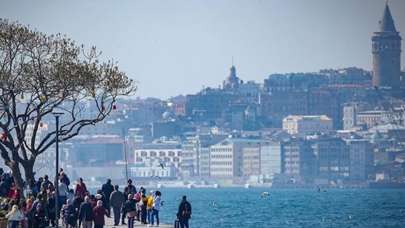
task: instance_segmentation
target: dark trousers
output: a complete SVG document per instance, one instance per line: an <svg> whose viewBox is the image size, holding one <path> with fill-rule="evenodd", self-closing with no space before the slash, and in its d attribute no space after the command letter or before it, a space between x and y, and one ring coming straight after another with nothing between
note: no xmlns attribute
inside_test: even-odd
<svg viewBox="0 0 405 228"><path fill-rule="evenodd" d="M126 222L125 221L126 214L125 209L122 213L121 218L121 222L122 224Z"/></svg>
<svg viewBox="0 0 405 228"><path fill-rule="evenodd" d="M8 227L11 228L18 228L19 224L19 221L8 221Z"/></svg>
<svg viewBox="0 0 405 228"><path fill-rule="evenodd" d="M133 228L134 227L134 223L135 221L134 217L130 217L129 219L128 217L128 228Z"/></svg>
<svg viewBox="0 0 405 228"><path fill-rule="evenodd" d="M103 225L96 225L95 223L94 228L103 228L105 226Z"/></svg>
<svg viewBox="0 0 405 228"><path fill-rule="evenodd" d="M114 225L118 225L120 221L121 212L121 208L119 207L113 207L114 219Z"/></svg>
<svg viewBox="0 0 405 228"><path fill-rule="evenodd" d="M181 218L179 220L180 224L180 228L189 228L189 219Z"/></svg>

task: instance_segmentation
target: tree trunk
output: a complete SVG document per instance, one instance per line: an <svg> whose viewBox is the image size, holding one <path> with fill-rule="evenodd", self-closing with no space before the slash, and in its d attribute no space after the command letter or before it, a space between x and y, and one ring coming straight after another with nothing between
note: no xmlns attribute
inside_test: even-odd
<svg viewBox="0 0 405 228"><path fill-rule="evenodd" d="M7 164L10 169L11 169L15 184L18 189L20 189L21 192L23 192L24 182L22 178L22 177L19 165L17 162L13 161L12 161Z"/></svg>
<svg viewBox="0 0 405 228"><path fill-rule="evenodd" d="M28 186L30 186L32 188L35 183L35 179L34 174L35 176L34 169L34 161L30 161L32 160L22 163L23 169L24 167L25 176L25 180Z"/></svg>

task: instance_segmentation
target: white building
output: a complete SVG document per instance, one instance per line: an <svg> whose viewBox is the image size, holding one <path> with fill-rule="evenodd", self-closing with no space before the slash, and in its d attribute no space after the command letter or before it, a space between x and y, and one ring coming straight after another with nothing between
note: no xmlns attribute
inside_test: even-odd
<svg viewBox="0 0 405 228"><path fill-rule="evenodd" d="M319 132L328 132L332 130L333 130L333 124L332 119L331 119L325 115L315 116L292 115L289 115L283 119L283 130L287 131L290 134L311 134Z"/></svg>
<svg viewBox="0 0 405 228"><path fill-rule="evenodd" d="M210 147L210 177L228 177L241 176L242 174L241 170L242 156L242 145L233 139L226 139Z"/></svg>
<svg viewBox="0 0 405 228"><path fill-rule="evenodd" d="M253 175L260 174L260 145L265 141L261 140L251 139L246 139L228 138L210 147L210 176L223 178L230 177L239 177L249 175Z"/></svg>
<svg viewBox="0 0 405 228"><path fill-rule="evenodd" d="M176 178L176 170L172 163L164 167L161 167L159 162L155 161L154 162L137 164L134 166L130 168L130 173L132 177L143 178L145 178L149 180L170 179Z"/></svg>
<svg viewBox="0 0 405 228"><path fill-rule="evenodd" d="M182 150L180 144L144 144L135 149L134 154L135 164L139 164L142 163L146 164L150 164L156 161L165 165L168 166L171 164L177 169L179 168L181 162L181 158Z"/></svg>

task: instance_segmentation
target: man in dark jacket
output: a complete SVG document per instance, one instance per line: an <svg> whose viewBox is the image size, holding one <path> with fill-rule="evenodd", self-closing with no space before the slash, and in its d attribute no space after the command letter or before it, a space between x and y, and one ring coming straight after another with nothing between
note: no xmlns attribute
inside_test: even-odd
<svg viewBox="0 0 405 228"><path fill-rule="evenodd" d="M178 220L179 218L180 226L182 228L189 228L189 220L191 217L192 212L191 205L188 201L187 202L186 196L183 196L182 202L180 203L177 215Z"/></svg>
<svg viewBox="0 0 405 228"><path fill-rule="evenodd" d="M127 182L127 186L124 188L124 192L126 199L130 193L131 194L133 195L136 194L137 190L136 192L136 188L133 184L132 186L132 181L130 178Z"/></svg>
<svg viewBox="0 0 405 228"><path fill-rule="evenodd" d="M103 194L106 200L102 203L104 203L104 207L108 210L108 213L110 213L110 196L113 191L114 191L114 187L111 183L111 179L107 179L107 181L106 183L102 185L102 189L101 189Z"/></svg>
<svg viewBox="0 0 405 228"><path fill-rule="evenodd" d="M122 208L123 204L125 201L125 197L123 193L119 191L119 186L117 185L114 186L114 191L112 192L109 201L110 199L110 206L112 207L114 215L114 225L117 226L119 225L121 208Z"/></svg>
<svg viewBox="0 0 405 228"><path fill-rule="evenodd" d="M92 228L93 214L93 209L91 205L90 200L88 196L86 196L84 201L81 205L79 211L79 223L83 224L82 228Z"/></svg>

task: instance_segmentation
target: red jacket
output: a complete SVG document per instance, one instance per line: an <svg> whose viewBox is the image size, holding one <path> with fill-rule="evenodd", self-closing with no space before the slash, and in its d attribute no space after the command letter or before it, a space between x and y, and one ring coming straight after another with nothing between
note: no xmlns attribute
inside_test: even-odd
<svg viewBox="0 0 405 228"><path fill-rule="evenodd" d="M102 206L97 206L93 209L93 213L95 225L105 225L105 215L107 215L106 209Z"/></svg>
<svg viewBox="0 0 405 228"><path fill-rule="evenodd" d="M84 183L80 184L79 183L77 184L76 185L75 195L78 196L83 199L85 196L85 194L87 190L86 185Z"/></svg>
<svg viewBox="0 0 405 228"><path fill-rule="evenodd" d="M8 197L12 199L19 199L20 197L20 193L18 189L14 187L13 188L12 187L8 193Z"/></svg>

